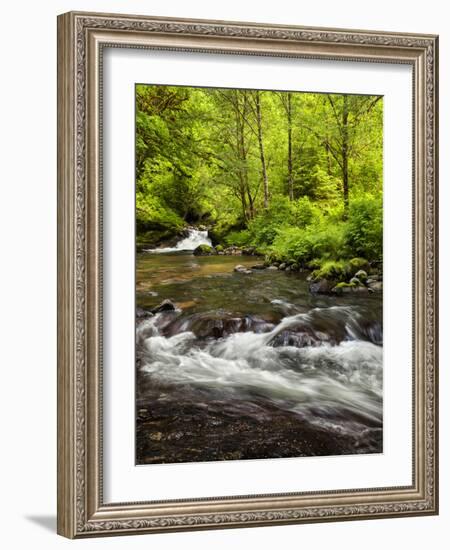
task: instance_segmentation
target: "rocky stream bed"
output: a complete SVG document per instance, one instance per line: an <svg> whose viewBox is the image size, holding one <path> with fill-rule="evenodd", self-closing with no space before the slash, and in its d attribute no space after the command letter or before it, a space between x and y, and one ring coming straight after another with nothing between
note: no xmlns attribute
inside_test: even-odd
<svg viewBox="0 0 450 550"><path fill-rule="evenodd" d="M175 247L169 251L138 254L136 272L136 456L138 464L373 453L382 452L382 292L311 293L308 273L264 265L254 256L225 254L199 255Z"/></svg>

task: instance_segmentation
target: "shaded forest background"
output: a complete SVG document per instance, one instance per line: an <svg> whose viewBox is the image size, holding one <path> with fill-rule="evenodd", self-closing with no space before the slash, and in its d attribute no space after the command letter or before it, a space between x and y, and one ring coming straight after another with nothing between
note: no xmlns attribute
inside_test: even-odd
<svg viewBox="0 0 450 550"><path fill-rule="evenodd" d="M138 245L155 246L177 236L188 226L207 226L214 245L252 247L259 253L273 259L295 261L300 265L325 268L356 256L375 263L382 260L382 166L383 102L381 96L361 96L353 95L136 85L136 221Z"/></svg>

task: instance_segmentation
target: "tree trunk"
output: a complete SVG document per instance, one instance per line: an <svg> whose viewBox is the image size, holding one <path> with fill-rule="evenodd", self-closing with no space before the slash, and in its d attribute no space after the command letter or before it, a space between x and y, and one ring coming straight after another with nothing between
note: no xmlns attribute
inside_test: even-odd
<svg viewBox="0 0 450 550"><path fill-rule="evenodd" d="M244 122L240 113L238 103L236 103L235 110L237 147L239 163L239 172L240 194L244 217L244 221L246 222L254 217L254 208L252 199L248 184L247 161L247 157L245 145Z"/></svg>
<svg viewBox="0 0 450 550"><path fill-rule="evenodd" d="M241 203L243 215L244 222L247 222L248 219L247 204L245 193L243 186L241 181L240 193Z"/></svg>
<svg viewBox="0 0 450 550"><path fill-rule="evenodd" d="M255 213L254 200L252 196L251 191L247 183L247 194L249 206L249 219L253 219L255 217Z"/></svg>
<svg viewBox="0 0 450 550"><path fill-rule="evenodd" d="M264 151L263 139L262 126L262 120L260 99L260 95L258 91L255 94L255 99L257 120L258 138L260 155L262 172L263 181L264 187L264 208L268 209L269 197L269 186L266 163Z"/></svg>
<svg viewBox="0 0 450 550"><path fill-rule="evenodd" d="M328 136L326 138L325 145L327 160L327 173L330 178L332 175L332 161L330 148Z"/></svg>
<svg viewBox="0 0 450 550"><path fill-rule="evenodd" d="M291 96L291 92L287 92L287 111L288 133L288 188L289 198L292 202L294 200L293 181L292 153L292 113Z"/></svg>
<svg viewBox="0 0 450 550"><path fill-rule="evenodd" d="M348 149L349 143L348 120L349 111L348 100L348 95L344 94L343 99L342 124L342 163L343 185L344 212L346 217L348 210L349 200L348 161Z"/></svg>
<svg viewBox="0 0 450 550"><path fill-rule="evenodd" d="M248 179L247 162L247 155L245 147L244 124L241 120L240 131L240 150L242 166L241 171L241 180L243 189L247 196L248 202L248 208L247 219L253 219L255 213L254 210L254 206Z"/></svg>
<svg viewBox="0 0 450 550"><path fill-rule="evenodd" d="M248 219L252 220L255 216L254 198L252 196L252 195L249 183L248 173L247 156L247 151L245 147L245 133L244 129L246 124L242 118L241 131L242 159L244 168L243 173L243 178L245 191L247 195L248 205Z"/></svg>

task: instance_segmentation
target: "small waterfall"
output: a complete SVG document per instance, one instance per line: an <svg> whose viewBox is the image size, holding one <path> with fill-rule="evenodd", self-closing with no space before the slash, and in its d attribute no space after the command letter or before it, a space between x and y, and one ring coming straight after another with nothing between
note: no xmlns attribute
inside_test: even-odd
<svg viewBox="0 0 450 550"><path fill-rule="evenodd" d="M195 250L198 246L203 245L212 246L212 242L208 237L208 230L201 231L196 229L188 229L188 236L184 238L177 243L175 247L170 247L155 249L149 249L145 250L146 252L157 253L166 253L186 251L191 251Z"/></svg>
<svg viewBox="0 0 450 550"><path fill-rule="evenodd" d="M208 237L208 231L206 230L202 231L194 229L189 229L189 235L185 238L177 243L175 249L180 251L184 250L189 251L195 250L198 246L203 245L212 246L212 242Z"/></svg>

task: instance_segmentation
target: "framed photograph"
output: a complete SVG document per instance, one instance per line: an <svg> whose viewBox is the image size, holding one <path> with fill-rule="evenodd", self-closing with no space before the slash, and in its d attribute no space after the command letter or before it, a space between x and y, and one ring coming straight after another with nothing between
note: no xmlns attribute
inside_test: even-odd
<svg viewBox="0 0 450 550"><path fill-rule="evenodd" d="M438 37L426 35L71 12L58 17L58 533L71 538L95 536L437 514L438 510L437 248L437 189Z"/></svg>

